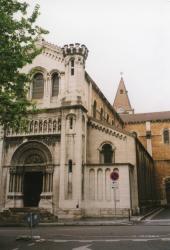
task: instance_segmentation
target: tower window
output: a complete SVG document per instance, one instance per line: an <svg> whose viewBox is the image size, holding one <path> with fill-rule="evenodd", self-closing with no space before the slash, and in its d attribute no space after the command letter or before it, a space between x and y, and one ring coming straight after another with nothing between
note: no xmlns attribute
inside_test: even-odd
<svg viewBox="0 0 170 250"><path fill-rule="evenodd" d="M71 62L71 75L74 75L74 59L72 59Z"/></svg>
<svg viewBox="0 0 170 250"><path fill-rule="evenodd" d="M121 88L120 90L120 94L123 94L123 90Z"/></svg>
<svg viewBox="0 0 170 250"><path fill-rule="evenodd" d="M74 67L74 60L72 58L71 63L71 67Z"/></svg>
<svg viewBox="0 0 170 250"><path fill-rule="evenodd" d="M68 172L71 173L72 173L72 160L69 160L68 163Z"/></svg>
<svg viewBox="0 0 170 250"><path fill-rule="evenodd" d="M39 99L43 98L44 92L44 80L43 75L42 73L38 73L34 75L33 80L32 96L33 99Z"/></svg>
<svg viewBox="0 0 170 250"><path fill-rule="evenodd" d="M59 92L59 79L58 74L54 73L56 74L53 74L52 79L52 96L57 96Z"/></svg>
<svg viewBox="0 0 170 250"><path fill-rule="evenodd" d="M70 121L69 119L70 123L70 129L73 129L73 117L70 117Z"/></svg>

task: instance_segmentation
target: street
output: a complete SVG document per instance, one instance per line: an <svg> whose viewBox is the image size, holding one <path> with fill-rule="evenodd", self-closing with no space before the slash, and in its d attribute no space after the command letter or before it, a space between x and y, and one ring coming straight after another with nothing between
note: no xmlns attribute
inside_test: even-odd
<svg viewBox="0 0 170 250"><path fill-rule="evenodd" d="M159 249L170 250L170 224L169 226L170 218L170 210L166 209L155 215L145 221L135 225L109 226L72 226L38 227L33 230L33 235L36 238L32 240L21 239L23 240L15 240L19 236L24 236L22 235L30 236L30 229L26 228L16 227L18 228L4 227L0 227L0 250L23 250L27 249L32 250L36 249L47 250L45 249L51 250L55 249L62 250L100 250L119 249L123 250L132 249L138 250L149 249Z"/></svg>

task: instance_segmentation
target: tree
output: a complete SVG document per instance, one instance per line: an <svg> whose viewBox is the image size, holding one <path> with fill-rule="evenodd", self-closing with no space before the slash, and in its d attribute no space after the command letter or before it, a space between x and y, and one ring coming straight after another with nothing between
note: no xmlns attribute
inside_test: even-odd
<svg viewBox="0 0 170 250"><path fill-rule="evenodd" d="M28 83L30 82L30 75L21 73L21 68L32 61L41 51L40 47L39 50L36 45L37 40L40 35L48 33L47 31L36 25L36 21L39 14L39 7L40 6L36 5L31 15L28 16L28 5L26 2L15 0L0 0L0 123L5 129L8 127L17 128L24 124L25 118L27 117L29 110L33 107L31 102L27 100Z"/></svg>

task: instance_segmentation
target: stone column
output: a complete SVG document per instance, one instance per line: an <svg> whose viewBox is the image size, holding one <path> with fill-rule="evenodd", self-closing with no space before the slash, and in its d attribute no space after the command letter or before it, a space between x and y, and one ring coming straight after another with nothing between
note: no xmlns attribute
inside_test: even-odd
<svg viewBox="0 0 170 250"><path fill-rule="evenodd" d="M62 118L61 127L61 142L60 147L61 145L60 152L60 169L59 174L60 172L59 190L59 208L63 208L63 204L65 199L64 190L65 185L64 181L65 165L66 161L65 163L66 146L65 144L66 138L66 133L65 129L66 125L66 120L65 115L66 114L62 113L62 117L61 120Z"/></svg>
<svg viewBox="0 0 170 250"><path fill-rule="evenodd" d="M44 106L46 107L50 105L51 93L51 78L50 74L47 74L46 79L45 77L44 86L45 84L44 89Z"/></svg>
<svg viewBox="0 0 170 250"><path fill-rule="evenodd" d="M61 101L62 99L63 98L66 96L66 86L65 73L63 72L60 73L59 88L59 94Z"/></svg>
<svg viewBox="0 0 170 250"><path fill-rule="evenodd" d="M75 179L73 185L74 185L73 192L74 192L73 195L75 203L75 207L81 207L82 194L81 190L82 192L82 112L83 111L79 110L77 112L76 132L75 143L75 176L74 174Z"/></svg>

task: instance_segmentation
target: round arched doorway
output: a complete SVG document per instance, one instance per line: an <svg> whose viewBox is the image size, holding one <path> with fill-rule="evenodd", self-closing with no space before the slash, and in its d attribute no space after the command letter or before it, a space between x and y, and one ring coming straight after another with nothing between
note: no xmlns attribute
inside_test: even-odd
<svg viewBox="0 0 170 250"><path fill-rule="evenodd" d="M10 182L14 183L13 188L18 191L18 186L20 185L20 191L23 195L23 203L24 207L38 207L40 200L42 192L52 191L52 177L53 173L52 171L48 172L49 166L52 162L52 157L50 152L47 146L42 143L34 141L30 141L25 143L18 148L15 152L12 158L11 165L17 170L10 173ZM48 181L48 186L47 184Z"/></svg>

